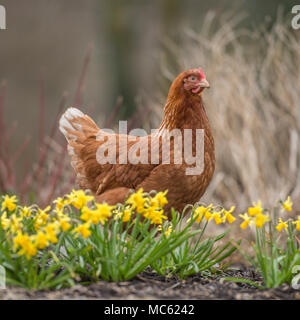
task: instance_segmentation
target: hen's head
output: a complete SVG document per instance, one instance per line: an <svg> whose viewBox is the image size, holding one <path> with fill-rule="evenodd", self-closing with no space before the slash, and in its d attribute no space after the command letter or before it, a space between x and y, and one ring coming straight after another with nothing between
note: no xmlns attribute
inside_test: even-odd
<svg viewBox="0 0 300 320"><path fill-rule="evenodd" d="M209 88L210 86L202 69L200 68L193 69L189 69L179 74L172 84L170 90L169 95L173 95L177 96L179 95L183 95L187 97L191 97L193 99L199 99L202 93L205 88Z"/></svg>

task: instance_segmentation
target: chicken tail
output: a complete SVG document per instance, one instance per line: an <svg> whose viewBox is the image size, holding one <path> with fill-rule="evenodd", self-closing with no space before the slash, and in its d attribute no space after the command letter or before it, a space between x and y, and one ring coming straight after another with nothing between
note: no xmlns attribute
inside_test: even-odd
<svg viewBox="0 0 300 320"><path fill-rule="evenodd" d="M95 123L91 118L83 113L83 112L76 108L71 107L67 109L60 119L59 124L59 128L66 138L68 142L77 141L78 144L82 142L91 135L96 135L99 130L98 126Z"/></svg>
<svg viewBox="0 0 300 320"><path fill-rule="evenodd" d="M68 152L72 159L71 164L75 171L77 175L77 181L81 188L87 188L88 184L85 177L85 170L83 161L81 159L81 153L86 144L87 139L91 137L95 137L100 130L93 120L88 116L78 109L72 107L67 109L60 119L59 124L59 128L66 138L68 143Z"/></svg>

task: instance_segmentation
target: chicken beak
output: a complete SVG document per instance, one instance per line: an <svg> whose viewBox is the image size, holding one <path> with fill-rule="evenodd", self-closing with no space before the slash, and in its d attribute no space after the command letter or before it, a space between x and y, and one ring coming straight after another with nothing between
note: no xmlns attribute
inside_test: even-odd
<svg viewBox="0 0 300 320"><path fill-rule="evenodd" d="M210 85L208 81L205 79L205 78L201 80L199 84L200 87L203 88L210 88Z"/></svg>

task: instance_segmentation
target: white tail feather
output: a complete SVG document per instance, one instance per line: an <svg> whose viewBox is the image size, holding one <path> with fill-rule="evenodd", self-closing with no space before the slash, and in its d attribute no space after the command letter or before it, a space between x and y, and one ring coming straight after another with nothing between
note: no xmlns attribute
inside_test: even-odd
<svg viewBox="0 0 300 320"><path fill-rule="evenodd" d="M71 107L72 108L68 108L66 112L64 113L60 119L59 124L59 128L60 130L64 135L68 141L71 140L76 140L76 136L71 134L69 134L67 130L77 131L81 131L82 133L82 127L78 124L72 124L70 121L74 120L76 118L80 118L84 117L84 113L82 112L78 109Z"/></svg>

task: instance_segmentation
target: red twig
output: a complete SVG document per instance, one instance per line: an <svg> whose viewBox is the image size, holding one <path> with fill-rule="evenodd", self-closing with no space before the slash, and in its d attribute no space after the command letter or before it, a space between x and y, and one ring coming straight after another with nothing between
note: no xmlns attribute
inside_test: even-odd
<svg viewBox="0 0 300 320"><path fill-rule="evenodd" d="M45 109L45 104L44 85L44 79L42 74L41 73L39 81L40 87L39 107L39 148L40 150L43 145L44 139L44 133L45 127L44 129L45 123L44 125Z"/></svg>
<svg viewBox="0 0 300 320"><path fill-rule="evenodd" d="M105 128L110 128L115 120L116 119L121 107L122 107L123 103L123 97L121 96L119 96L116 103L112 113L109 118L105 121L105 125L104 123Z"/></svg>
<svg viewBox="0 0 300 320"><path fill-rule="evenodd" d="M58 157L58 161L55 161L55 163L57 162L54 172L51 173L52 178L49 184L49 190L48 195L46 199L46 204L49 203L52 198L53 197L56 190L56 187L59 182L60 182L60 178L62 177L64 169L64 162L67 152L66 153L67 148L64 148L64 149Z"/></svg>
<svg viewBox="0 0 300 320"><path fill-rule="evenodd" d="M4 80L1 84L0 91L0 157L1 159L2 151L1 143L4 131L4 112L3 114L4 106L4 102L6 90L6 83Z"/></svg>
<svg viewBox="0 0 300 320"><path fill-rule="evenodd" d="M92 44L91 46L90 44L88 51L87 55L86 55L81 73L78 83L73 102L73 105L76 106L81 105L82 101L82 92L86 74L87 70L90 60L93 48Z"/></svg>
<svg viewBox="0 0 300 320"><path fill-rule="evenodd" d="M12 156L12 164L14 164L19 158L27 147L31 139L31 137L27 136L25 139L25 140L18 149Z"/></svg>

